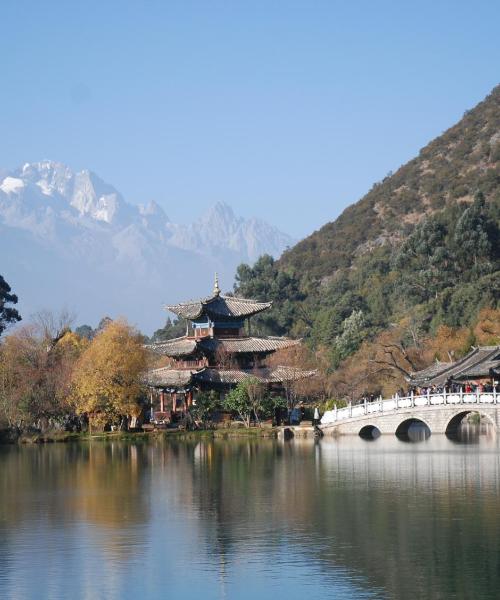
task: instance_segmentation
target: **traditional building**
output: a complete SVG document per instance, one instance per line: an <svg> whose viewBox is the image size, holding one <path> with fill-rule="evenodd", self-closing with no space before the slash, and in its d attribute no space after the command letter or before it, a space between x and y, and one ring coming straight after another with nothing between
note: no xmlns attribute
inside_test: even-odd
<svg viewBox="0 0 500 600"><path fill-rule="evenodd" d="M217 390L223 394L249 377L256 377L277 393L293 381L314 375L315 371L305 371L292 367L281 366L273 368L265 366L265 359L273 352L294 346L301 342L283 337L268 336L264 337L251 335L251 317L270 308L272 302L262 302L231 296L222 295L216 275L214 290L211 296L195 301L166 306L167 309L186 321L186 336L153 344L149 346L154 352L171 358L171 365L150 371L148 377L149 385L154 392L156 410L161 414L185 412L192 404L196 390Z"/></svg>
<svg viewBox="0 0 500 600"><path fill-rule="evenodd" d="M466 384L496 386L500 378L500 346L485 346L473 348L466 356L461 359L453 362L437 362L423 370L412 374L410 382L414 387L440 387L451 384L462 385Z"/></svg>

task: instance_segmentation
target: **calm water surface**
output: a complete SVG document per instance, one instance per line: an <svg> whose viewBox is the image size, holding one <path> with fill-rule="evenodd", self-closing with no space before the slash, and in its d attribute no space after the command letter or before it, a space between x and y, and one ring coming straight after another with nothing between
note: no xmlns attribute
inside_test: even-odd
<svg viewBox="0 0 500 600"><path fill-rule="evenodd" d="M355 438L315 441L219 441L53 445L30 447L0 447L0 599L31 599L231 599L458 598L469 599L500 598L500 454L496 438L482 436L479 444L457 444L442 436L431 436L427 441L411 444L383 437L371 442Z"/></svg>

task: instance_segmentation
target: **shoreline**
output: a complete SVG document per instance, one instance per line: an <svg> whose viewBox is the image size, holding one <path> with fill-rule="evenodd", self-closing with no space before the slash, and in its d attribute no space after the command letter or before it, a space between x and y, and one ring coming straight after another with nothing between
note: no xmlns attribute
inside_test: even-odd
<svg viewBox="0 0 500 600"><path fill-rule="evenodd" d="M307 426L297 427L280 426L282 427L257 427L245 428L241 427L227 428L203 429L190 431L180 430L164 430L129 432L128 431L88 433L60 432L54 432L27 434L22 434L17 437L6 431L0 431L0 445L26 445L60 443L87 442L98 441L102 442L119 441L149 442L161 439L180 440L213 439L225 440L241 438L252 439L278 439L285 429L292 429L296 437L309 437L312 433L312 428Z"/></svg>

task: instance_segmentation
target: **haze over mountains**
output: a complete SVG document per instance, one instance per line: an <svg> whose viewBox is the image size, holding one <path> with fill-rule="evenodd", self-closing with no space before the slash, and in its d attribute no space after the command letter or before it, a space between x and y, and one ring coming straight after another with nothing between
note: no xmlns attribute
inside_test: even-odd
<svg viewBox="0 0 500 600"><path fill-rule="evenodd" d="M48 161L27 164L11 172L0 171L0 254L2 258L2 273L20 299L19 309L25 317L38 309L66 307L77 315L77 322L95 325L103 315L125 316L148 333L162 325L166 317L161 304L205 295L212 290L214 271L218 272L224 289L232 289L235 267L242 262L252 262L264 252L277 257L294 242L291 237L259 219L246 219L236 216L230 206L219 202L189 225L173 223L155 201L144 205L128 203L116 189L88 170L74 172L64 164Z"/></svg>

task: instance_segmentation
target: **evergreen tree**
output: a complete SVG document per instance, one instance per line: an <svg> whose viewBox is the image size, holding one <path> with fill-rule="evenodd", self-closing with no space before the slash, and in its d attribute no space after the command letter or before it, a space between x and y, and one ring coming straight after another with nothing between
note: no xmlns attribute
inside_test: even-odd
<svg viewBox="0 0 500 600"><path fill-rule="evenodd" d="M16 304L18 301L17 295L11 293L11 287L0 274L0 336L9 324L17 322L21 320L21 316L16 309L10 306L6 306L9 304Z"/></svg>
<svg viewBox="0 0 500 600"><path fill-rule="evenodd" d="M493 266L491 262L491 256L493 238L495 231L495 224L490 221L486 212L484 196L480 191L476 196L472 205L466 209L458 220L455 229L454 236L455 252L457 261L461 269L473 269L474 275L482 275L491 272Z"/></svg>

